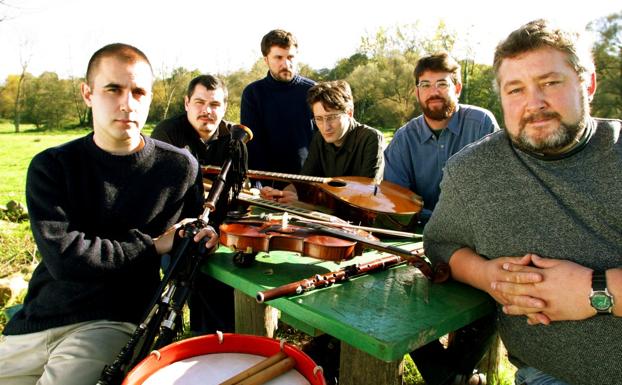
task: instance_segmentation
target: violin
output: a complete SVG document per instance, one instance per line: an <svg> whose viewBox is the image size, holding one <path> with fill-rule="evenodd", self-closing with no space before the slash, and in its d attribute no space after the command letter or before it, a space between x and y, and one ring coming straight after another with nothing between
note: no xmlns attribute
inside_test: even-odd
<svg viewBox="0 0 622 385"><path fill-rule="evenodd" d="M247 177L258 179L263 179L290 182L296 186L298 197L300 201L324 207L334 212L337 216L370 226L380 223L382 227L386 227L394 229L406 229L416 214L420 212L423 206L422 198L408 189L387 181L376 182L373 178L347 176L335 178L278 173L253 170L248 170ZM203 166L202 171L203 175L218 173L219 167L211 166Z"/></svg>
<svg viewBox="0 0 622 385"><path fill-rule="evenodd" d="M323 260L336 261L348 260L363 253L363 246L358 242L324 234L314 229L308 227L289 224L286 219L282 220L267 219L269 220L242 220L223 223L220 227L220 243L235 250L247 253L268 252L272 250L279 250L297 252L303 255ZM358 230L357 236L375 238L368 233Z"/></svg>
<svg viewBox="0 0 622 385"><path fill-rule="evenodd" d="M372 249L397 255L420 270L426 277L434 282L442 282L448 279L450 273L448 264L439 264L433 269L425 259L422 251L410 251L394 246L383 243L363 230L350 231L316 223L303 222L304 226L292 225L288 223L288 217L285 212L283 221L268 220L262 221L243 221L221 224L220 229L220 240L221 244L246 253L275 250L295 251L305 255L320 259L336 261L348 259L362 254L364 246Z"/></svg>

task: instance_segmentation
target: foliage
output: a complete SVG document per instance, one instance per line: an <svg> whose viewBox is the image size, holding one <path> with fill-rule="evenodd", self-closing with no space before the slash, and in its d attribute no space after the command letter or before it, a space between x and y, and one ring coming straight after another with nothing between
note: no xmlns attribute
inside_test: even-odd
<svg viewBox="0 0 622 385"><path fill-rule="evenodd" d="M0 250L2 250L2 256L0 259L0 279L14 273L24 273L29 271L31 266L36 264L38 259L36 246L32 237L29 221L18 223L0 220Z"/></svg>
<svg viewBox="0 0 622 385"><path fill-rule="evenodd" d="M598 34L598 38L594 45L593 54L596 67L598 87L592 103L592 114L595 116L604 117L619 118L622 114L622 11L597 20L587 26Z"/></svg>
<svg viewBox="0 0 622 385"><path fill-rule="evenodd" d="M182 67L172 70L169 75L166 70L162 70L160 78L156 79L153 88L153 97L150 109L149 121L156 122L175 116L184 112L184 97L186 93L189 81L201 73L197 70L190 71Z"/></svg>
<svg viewBox="0 0 622 385"><path fill-rule="evenodd" d="M347 58L341 59L338 61L334 68L329 70L327 69L320 70L315 78L319 81L329 80L333 80L346 79L358 66L363 66L369 62L369 58L364 54L359 52L354 54Z"/></svg>
<svg viewBox="0 0 622 385"><path fill-rule="evenodd" d="M461 60L462 74L462 79L463 87L460 99L461 103L480 106L488 109L494 114L499 124L503 124L503 116L499 97L493 86L495 79L494 73L491 66L474 63L472 60Z"/></svg>
<svg viewBox="0 0 622 385"><path fill-rule="evenodd" d="M363 37L358 54L345 61L340 62L340 74L349 71L346 79L351 84L355 98L355 115L358 120L373 126L398 128L420 112L416 97L413 72L417 60L423 55L441 50L452 51L456 38L456 33L448 29L444 23L440 22L432 34L425 32L420 22L387 29L381 28L372 36Z"/></svg>
<svg viewBox="0 0 622 385"><path fill-rule="evenodd" d="M76 85L77 81L73 79L60 79L55 72L44 72L38 78L26 73L24 79L19 99L20 109L19 120L23 123L34 124L37 129L59 129L76 122L85 123L86 108L79 94L79 89ZM19 75L9 75L4 86L0 88L0 98L1 104L0 113L3 118L16 119L14 106L18 91Z"/></svg>
<svg viewBox="0 0 622 385"><path fill-rule="evenodd" d="M11 200L4 206L0 205L0 220L14 222L21 222L29 219L28 213L25 205L17 201Z"/></svg>
<svg viewBox="0 0 622 385"><path fill-rule="evenodd" d="M438 51L452 51L456 41L457 32L451 29L441 20L431 34L430 31L420 20L415 23L395 26L391 28L381 28L372 36L369 35L362 38L359 52L364 54L371 59L390 55L396 52L406 53L410 53L417 57L430 53Z"/></svg>
<svg viewBox="0 0 622 385"><path fill-rule="evenodd" d="M229 92L227 112L226 111L225 119L233 122L240 122L240 107L242 91L248 84L256 80L258 80L266 76L269 67L264 62L263 58L259 58L253 65L249 71L241 70L236 71L226 76L225 81Z"/></svg>
<svg viewBox="0 0 622 385"><path fill-rule="evenodd" d="M416 23L383 28L362 37L358 51L338 61L334 67L315 70L304 64L299 65L302 75L319 81L345 79L352 85L355 99L355 116L359 121L373 126L394 129L401 126L420 112L416 97L412 72L416 62L421 56L440 50L446 50L460 61L462 66L463 89L460 102L490 109L502 125L502 115L498 97L491 86L494 78L490 66L473 62L467 34L459 34L441 22L431 28L418 20ZM40 130L89 125L90 113L82 101L79 91L80 78L60 79L54 72L46 72L37 77L25 72L20 99L21 123L33 124ZM622 111L622 12L593 21L588 27L599 36L593 50L597 68L598 88L592 106L593 116L618 118ZM184 97L189 80L199 74L198 70L179 68L161 68L155 81L149 123L155 123L184 111ZM224 79L229 91L228 109L224 118L238 123L241 93L246 85L265 76L268 68L261 57L247 70L238 70L228 74L213 74ZM15 103L20 75L9 75L0 87L0 118L15 120Z"/></svg>
<svg viewBox="0 0 622 385"><path fill-rule="evenodd" d="M416 101L414 92L415 88L413 73L415 61L409 58L412 54L404 55L396 53L389 57L378 57L357 68L348 76L347 80L352 87L355 98L355 113L358 120L373 126L398 128L414 115Z"/></svg>

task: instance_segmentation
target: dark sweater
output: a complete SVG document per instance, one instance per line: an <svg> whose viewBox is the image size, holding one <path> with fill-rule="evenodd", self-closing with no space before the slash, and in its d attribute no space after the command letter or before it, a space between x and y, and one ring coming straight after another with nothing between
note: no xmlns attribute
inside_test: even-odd
<svg viewBox="0 0 622 385"><path fill-rule="evenodd" d="M210 165L221 166L228 155L228 146L231 138L230 133L231 123L227 122L223 120L212 138L206 143L201 139L199 135L188 120L186 113L164 120L156 126L151 135L152 138L160 140L180 148L185 148L191 152L198 160L201 165Z"/></svg>
<svg viewBox="0 0 622 385"><path fill-rule="evenodd" d="M116 156L102 150L93 142L93 133L65 144L45 150L34 157L28 170L26 189L27 201L33 234L43 260L34 271L22 309L12 318L4 330L5 334L23 334L84 321L104 319L137 323L143 314L158 287L160 261L151 238L158 236L183 217L192 217L201 212L202 192L196 160L187 152L161 142L146 138L144 148L136 153L124 156Z"/></svg>
<svg viewBox="0 0 622 385"><path fill-rule="evenodd" d="M557 160L542 160L514 148L510 143L505 130L491 134L475 144L467 146L448 161L442 182L440 199L424 232L424 243L426 254L432 262L447 261L457 249L467 246L488 259L534 253L544 257L572 261L592 269L608 269L622 266L622 201L619 196L622 186L622 144L620 140L621 124L620 120L596 120L598 126L592 138L582 150L569 157ZM622 317L598 316L578 321L557 321L547 325L528 325L524 316L505 315L498 306L500 334L512 361L517 367L531 366L572 385L622 385L621 349L619 342L622 338ZM586 304L589 293L585 293Z"/></svg>
<svg viewBox="0 0 622 385"><path fill-rule="evenodd" d="M308 149L314 130L311 118L312 114L306 101L308 90L316 83L311 80L297 75L288 83L275 81L269 73L266 77L250 84L244 89L241 99L241 123L250 128L255 137L248 143L249 159L249 168L259 170L289 173L299 173L308 153Z"/></svg>
<svg viewBox="0 0 622 385"><path fill-rule="evenodd" d="M222 166L229 156L232 123L222 120L217 130L207 143L203 142L199 135L189 121L186 114L167 119L159 123L153 131L151 137L173 145L179 148L186 148L198 160L200 165ZM217 228L226 216L229 209L228 200L225 198L228 194L222 194L222 199L218 200L215 211L210 216L210 224ZM217 176L217 173L206 177L213 181Z"/></svg>
<svg viewBox="0 0 622 385"><path fill-rule="evenodd" d="M382 179L384 162L383 153L383 135L376 129L359 123L352 119L350 128L341 147L326 142L319 131L315 133L310 146L309 155L302 168L301 174L323 177L350 176L360 176L364 177Z"/></svg>

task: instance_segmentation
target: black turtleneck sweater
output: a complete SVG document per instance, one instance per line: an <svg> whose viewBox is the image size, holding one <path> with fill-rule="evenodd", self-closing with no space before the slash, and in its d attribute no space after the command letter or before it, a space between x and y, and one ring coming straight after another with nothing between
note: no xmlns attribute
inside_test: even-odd
<svg viewBox="0 0 622 385"><path fill-rule="evenodd" d="M267 76L250 84L244 89L241 99L241 123L250 128L255 137L247 145L249 153L249 168L259 170L289 173L299 173L308 153L308 149L313 133L312 113L306 101L308 91L316 82L298 75L289 82L275 81L268 71Z"/></svg>
<svg viewBox="0 0 622 385"><path fill-rule="evenodd" d="M188 152L146 137L144 149L130 155L116 156L104 151L95 145L90 134L60 146L45 150L34 157L28 171L26 189L27 201L33 234L42 258L31 279L23 309L11 318L3 333L8 335L35 332L79 322L102 319L131 322L138 322L155 294L159 283L160 260L151 238L158 236L183 217L196 217L202 206L202 187L196 161Z"/></svg>
<svg viewBox="0 0 622 385"><path fill-rule="evenodd" d="M153 130L151 137L176 146L180 148L185 148L191 152L197 159L201 165L206 165L221 166L229 155L229 143L231 139L230 131L232 124L223 120L214 134L207 142L204 142L189 121L186 113L161 121Z"/></svg>

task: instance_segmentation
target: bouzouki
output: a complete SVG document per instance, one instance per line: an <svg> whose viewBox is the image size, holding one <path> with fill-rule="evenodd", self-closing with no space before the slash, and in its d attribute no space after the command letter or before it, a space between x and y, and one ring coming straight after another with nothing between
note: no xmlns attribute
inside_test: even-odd
<svg viewBox="0 0 622 385"><path fill-rule="evenodd" d="M249 170L247 176L254 179L283 181L292 183L296 186L298 197L300 201L324 207L334 212L337 216L367 225L380 225L398 230L406 228L415 215L420 212L423 205L421 198L413 192L399 185L386 181L376 183L372 178L347 176L332 178ZM206 166L202 168L203 175L216 174L220 167Z"/></svg>

